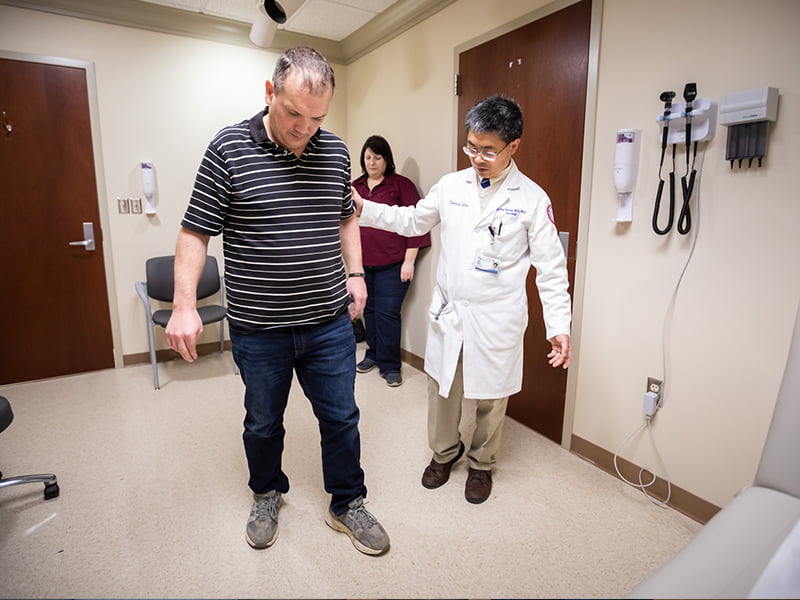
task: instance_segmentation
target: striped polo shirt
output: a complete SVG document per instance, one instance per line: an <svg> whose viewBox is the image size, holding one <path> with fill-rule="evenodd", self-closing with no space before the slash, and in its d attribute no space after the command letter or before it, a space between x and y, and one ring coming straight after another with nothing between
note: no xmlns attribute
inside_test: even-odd
<svg viewBox="0 0 800 600"><path fill-rule="evenodd" d="M345 143L332 133L319 129L311 138L301 157L269 140L262 120L269 107L252 118L222 129L209 144L197 174L191 198L181 225L197 233L213 236L223 233L225 284L230 325L244 333L294 325L323 323L346 311L349 300L346 285L339 226L341 221L355 213L350 191L350 157Z"/></svg>

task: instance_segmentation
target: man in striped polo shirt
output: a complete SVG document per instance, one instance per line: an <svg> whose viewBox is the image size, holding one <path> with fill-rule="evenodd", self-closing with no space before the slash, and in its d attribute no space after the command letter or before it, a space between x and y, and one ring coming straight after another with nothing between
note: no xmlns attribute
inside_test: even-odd
<svg viewBox="0 0 800 600"><path fill-rule="evenodd" d="M359 551L377 556L389 549L389 538L380 523L363 506L367 491L360 462L359 412L354 396L356 346L350 319L362 311L366 298L358 225L350 192L350 158L345 142L321 127L331 101L335 85L334 73L328 62L312 47L287 49L277 60L272 80L266 82L266 108L248 120L222 129L209 144L200 166L178 238L175 261L175 292L173 314L166 331L168 344L190 362L197 357L196 342L203 328L196 310L196 291L210 236L223 234L225 281L233 355L245 384L244 446L250 473L249 483L255 501L246 526L246 539L253 548L266 548L277 540L281 495L289 491L289 481L281 466L285 432L282 420L294 372L309 400L320 425L324 487L332 496L325 522L335 530L346 533Z"/></svg>

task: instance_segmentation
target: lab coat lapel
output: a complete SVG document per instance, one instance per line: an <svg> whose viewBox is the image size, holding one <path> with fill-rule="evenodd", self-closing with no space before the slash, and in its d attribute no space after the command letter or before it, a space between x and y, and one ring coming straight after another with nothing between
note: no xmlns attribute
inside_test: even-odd
<svg viewBox="0 0 800 600"><path fill-rule="evenodd" d="M497 209L504 205L510 200L512 192L520 188L520 172L513 162L511 169L502 184L490 200L485 210L481 214L475 226L476 230L492 224L496 214ZM473 191L476 197L477 209L480 213L480 202L473 175L472 185Z"/></svg>
<svg viewBox="0 0 800 600"><path fill-rule="evenodd" d="M469 198L470 214L470 220L473 224L473 229L477 230L479 226L484 220L484 216L481 212L480 205L480 199L477 188L477 175L473 168L469 168L466 174L464 184L466 188L467 197Z"/></svg>

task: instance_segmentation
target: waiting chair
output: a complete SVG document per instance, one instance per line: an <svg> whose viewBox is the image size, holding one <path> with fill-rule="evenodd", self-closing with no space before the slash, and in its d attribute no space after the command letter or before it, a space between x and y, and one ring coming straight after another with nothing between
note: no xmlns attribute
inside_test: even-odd
<svg viewBox="0 0 800 600"><path fill-rule="evenodd" d="M145 308L150 356L153 374L154 386L156 390L160 388L157 365L154 332L155 324L165 328L172 314L172 309L151 310L150 299L172 303L174 292L174 256L163 256L147 259L146 264L146 281L135 282L136 290ZM224 288L215 257L207 256L197 289L197 300L205 299L217 293L220 295L220 304L200 306L197 309L203 325L216 322L220 322L220 351L224 353L224 321L226 314L224 303Z"/></svg>
<svg viewBox="0 0 800 600"><path fill-rule="evenodd" d="M44 483L44 499L46 500L54 498L58 496L60 491L57 482L57 477L53 474L43 474L25 475L7 478L2 478L2 473L0 473L0 488L21 484L36 483ZM11 423L14 417L10 404L5 397L0 396L0 433L6 429Z"/></svg>

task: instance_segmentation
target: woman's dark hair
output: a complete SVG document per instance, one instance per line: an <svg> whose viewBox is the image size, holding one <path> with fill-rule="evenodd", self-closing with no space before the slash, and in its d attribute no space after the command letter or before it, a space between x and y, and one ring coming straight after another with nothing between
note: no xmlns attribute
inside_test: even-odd
<svg viewBox="0 0 800 600"><path fill-rule="evenodd" d="M383 157L386 163L386 168L384 174L386 176L392 175L395 171L395 165L391 149L387 140L381 136L377 135L371 135L365 142L362 147L360 155L360 165L363 173L366 173L364 157L366 150L369 149L374 153Z"/></svg>

